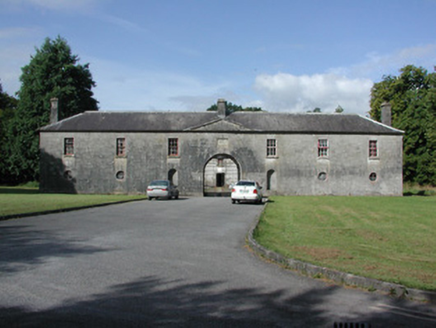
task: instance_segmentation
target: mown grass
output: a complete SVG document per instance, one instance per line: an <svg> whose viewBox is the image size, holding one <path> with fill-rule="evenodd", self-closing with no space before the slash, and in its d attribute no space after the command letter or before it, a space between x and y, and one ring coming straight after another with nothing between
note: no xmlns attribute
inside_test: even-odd
<svg viewBox="0 0 436 328"><path fill-rule="evenodd" d="M321 197L309 196L283 197L271 197L255 233L255 238L263 246L285 256L350 273L400 284L413 288L436 291L436 197Z"/></svg>
<svg viewBox="0 0 436 328"><path fill-rule="evenodd" d="M0 217L10 215L56 210L109 203L131 200L141 199L145 199L146 195L94 195L72 194L45 194L39 193L38 189L33 187L0 187Z"/></svg>

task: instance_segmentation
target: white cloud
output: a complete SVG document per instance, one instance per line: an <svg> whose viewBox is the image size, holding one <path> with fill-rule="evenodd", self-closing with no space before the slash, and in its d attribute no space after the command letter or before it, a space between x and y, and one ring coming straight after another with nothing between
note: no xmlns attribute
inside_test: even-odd
<svg viewBox="0 0 436 328"><path fill-rule="evenodd" d="M0 29L0 40L5 39L13 39L32 36L35 35L35 31L40 29L33 27L35 28L15 27L8 27L10 28L6 28Z"/></svg>
<svg viewBox="0 0 436 328"><path fill-rule="evenodd" d="M354 113L365 114L369 109L369 103L370 89L374 83L368 79L352 79L332 73L296 76L291 74L279 73L274 75L263 74L256 77L254 88L262 98L262 108L268 111L277 112L305 112L318 107L325 113L334 112L338 105L345 109L345 113Z"/></svg>
<svg viewBox="0 0 436 328"><path fill-rule="evenodd" d="M207 83L194 76L180 74L171 72L140 69L115 62L87 58L85 62L90 62L90 69L93 75L93 79L97 82L97 86L94 90L96 99L100 102L99 107L103 110L130 111L203 111L211 105L216 102L217 98L224 97L229 94L227 90L233 89L227 83Z"/></svg>
<svg viewBox="0 0 436 328"><path fill-rule="evenodd" d="M14 8L16 9L23 5L33 5L44 9L51 10L64 10L62 11L71 10L85 10L90 8L96 3L102 0L41 0L0 0L0 3L4 4L9 5L10 8Z"/></svg>
<svg viewBox="0 0 436 328"><path fill-rule="evenodd" d="M42 37L42 29L38 27L30 27L26 28L22 27L11 27L0 29L0 83L2 84L3 90L12 95L19 90L20 86L19 78L21 74L21 68L29 63L32 55L35 51L36 39Z"/></svg>
<svg viewBox="0 0 436 328"><path fill-rule="evenodd" d="M436 64L435 60L436 56L436 44L426 44L428 45L417 46L401 49L390 53L380 54L376 52L371 52L366 55L366 60L350 67L342 67L331 69L329 72L337 74L344 74L348 76L363 77L370 78L375 81L380 81L384 75L398 75L401 68L407 65L421 66L431 71Z"/></svg>
<svg viewBox="0 0 436 328"><path fill-rule="evenodd" d="M344 108L345 113L355 113L364 114L369 111L370 89L375 81L380 81L384 75L398 75L401 68L409 64L423 67L432 72L436 56L436 43L419 46L404 48L391 53L381 54L373 52L367 54L366 60L353 66L332 68L324 74L304 75L299 76L283 73L272 75L263 74L256 77L254 88L261 97L261 106L266 110L275 111L304 112L319 107L324 112L333 112L338 105Z"/></svg>
<svg viewBox="0 0 436 328"><path fill-rule="evenodd" d="M108 15L99 13L95 15L97 16L96 17L103 21L119 27L130 32L141 33L148 33L150 32L146 29L130 21L111 15Z"/></svg>

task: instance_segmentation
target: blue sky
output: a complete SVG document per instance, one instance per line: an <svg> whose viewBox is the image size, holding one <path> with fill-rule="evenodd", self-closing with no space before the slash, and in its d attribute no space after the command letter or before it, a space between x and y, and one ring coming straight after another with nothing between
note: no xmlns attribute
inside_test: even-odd
<svg viewBox="0 0 436 328"><path fill-rule="evenodd" d="M436 63L436 0L264 0L122 0L0 0L0 81L5 91L13 95L20 87L21 67L29 63L30 58L43 43L46 37L53 39L59 35L67 40L73 53L80 57L80 64L88 63L97 87L93 90L101 110L150 111L203 111L221 98L242 106L259 106L270 112L303 112L319 107L326 113L332 112L339 105L348 113L365 114L369 109L370 87L388 74L399 75L399 69L408 64L424 67L432 72Z"/></svg>

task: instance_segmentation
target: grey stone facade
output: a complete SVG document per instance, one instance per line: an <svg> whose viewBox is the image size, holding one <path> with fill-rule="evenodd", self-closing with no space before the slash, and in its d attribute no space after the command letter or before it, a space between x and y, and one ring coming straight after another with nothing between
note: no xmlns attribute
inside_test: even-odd
<svg viewBox="0 0 436 328"><path fill-rule="evenodd" d="M40 134L41 163L40 168L40 190L45 192L96 193L145 193L147 185L153 180L170 178L179 188L181 195L224 195L229 192L229 186L239 179L251 179L259 182L267 195L402 195L402 132L385 125L357 115L335 114L286 114L237 112L226 116L214 112L196 113L144 113L86 112L42 128Z"/></svg>

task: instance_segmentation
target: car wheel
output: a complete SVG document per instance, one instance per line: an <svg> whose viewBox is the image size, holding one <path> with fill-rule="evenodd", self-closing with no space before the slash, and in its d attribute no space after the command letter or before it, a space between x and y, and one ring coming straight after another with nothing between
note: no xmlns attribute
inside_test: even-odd
<svg viewBox="0 0 436 328"><path fill-rule="evenodd" d="M233 205L234 203L235 205L235 200L234 199L231 200Z"/></svg>
<svg viewBox="0 0 436 328"><path fill-rule="evenodd" d="M148 200L151 201L152 199L152 197L148 197Z"/></svg>

